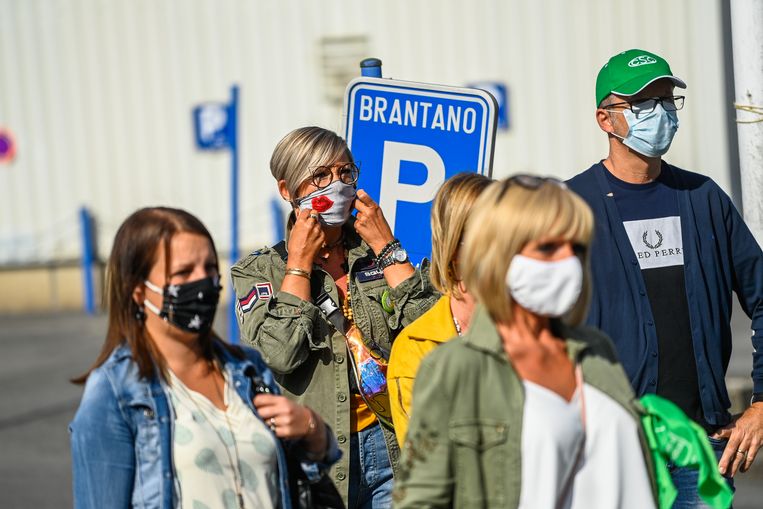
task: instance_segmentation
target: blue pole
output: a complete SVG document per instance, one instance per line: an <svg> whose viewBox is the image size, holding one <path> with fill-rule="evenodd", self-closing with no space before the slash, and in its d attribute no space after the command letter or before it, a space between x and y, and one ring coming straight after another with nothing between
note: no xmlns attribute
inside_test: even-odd
<svg viewBox="0 0 763 509"><path fill-rule="evenodd" d="M362 60L360 64L361 70L361 75L365 77L369 77L382 78L382 74L381 70L382 62L380 59L374 58L367 58Z"/></svg>
<svg viewBox="0 0 763 509"><path fill-rule="evenodd" d="M82 242L82 249L81 266L83 274L83 290L84 310L89 315L95 315L94 281L93 278L94 248L92 222L92 218L87 208L83 206L79 211L79 216L81 228Z"/></svg>
<svg viewBox="0 0 763 509"><path fill-rule="evenodd" d="M232 85L231 90L231 101L228 107L228 141L231 152L231 233L230 262L231 266L238 261L239 256L238 239L238 212L239 208L238 199L238 166L239 162L238 143L238 102L239 90L237 85ZM228 327L228 341L234 344L239 344L239 331L236 313L236 296L231 280Z"/></svg>

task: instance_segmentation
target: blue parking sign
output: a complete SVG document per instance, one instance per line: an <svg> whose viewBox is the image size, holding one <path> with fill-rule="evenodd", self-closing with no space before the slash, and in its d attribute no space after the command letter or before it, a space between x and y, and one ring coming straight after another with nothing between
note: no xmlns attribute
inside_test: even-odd
<svg viewBox="0 0 763 509"><path fill-rule="evenodd" d="M462 88L375 78L361 77L348 84L345 95L345 137L361 170L358 185L379 203L395 235L406 249L413 263L419 263L423 257L431 257L431 236L430 219L431 203L438 189L446 179L460 172L474 172L491 177L497 114L496 99L485 90Z"/></svg>
<svg viewBox="0 0 763 509"><path fill-rule="evenodd" d="M194 131L197 148L201 150L218 150L230 148L231 130L233 123L229 121L232 116L230 113L230 105L226 104L210 103L197 106L193 109Z"/></svg>
<svg viewBox="0 0 763 509"><path fill-rule="evenodd" d="M467 84L468 87L478 88L489 92L496 99L498 107L498 129L504 131L508 130L510 126L509 111L509 93L506 84L502 82L492 81L481 81Z"/></svg>

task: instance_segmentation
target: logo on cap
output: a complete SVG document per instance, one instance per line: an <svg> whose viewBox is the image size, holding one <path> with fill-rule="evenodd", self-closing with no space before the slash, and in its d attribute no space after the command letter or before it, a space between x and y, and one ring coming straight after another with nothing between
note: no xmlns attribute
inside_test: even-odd
<svg viewBox="0 0 763 509"><path fill-rule="evenodd" d="M653 57L646 55L642 55L632 59L628 64L629 67L637 67L643 65L653 64L658 62Z"/></svg>

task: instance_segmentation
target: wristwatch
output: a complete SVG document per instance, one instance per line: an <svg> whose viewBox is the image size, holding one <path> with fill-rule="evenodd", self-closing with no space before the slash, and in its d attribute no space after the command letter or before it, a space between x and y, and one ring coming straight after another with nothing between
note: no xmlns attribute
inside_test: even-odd
<svg viewBox="0 0 763 509"><path fill-rule="evenodd" d="M383 270L388 267L394 264L400 264L404 263L408 261L408 256L407 251L403 248L398 246L383 258L379 262L379 267Z"/></svg>

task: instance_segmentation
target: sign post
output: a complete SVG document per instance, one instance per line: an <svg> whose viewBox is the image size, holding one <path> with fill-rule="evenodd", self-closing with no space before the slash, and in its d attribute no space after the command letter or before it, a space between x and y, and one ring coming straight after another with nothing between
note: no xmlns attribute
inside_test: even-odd
<svg viewBox="0 0 763 509"><path fill-rule="evenodd" d="M231 229L230 262L231 266L239 260L239 227L238 222L239 198L238 188L239 166L238 139L238 104L239 90L237 85L232 85L231 90L231 98L228 104L211 103L203 104L194 108L193 113L195 136L197 148L201 150L218 150L229 149L231 153L230 198ZM235 308L236 298L231 286L228 308L228 341L235 344L239 342L239 333Z"/></svg>
<svg viewBox="0 0 763 509"><path fill-rule="evenodd" d="M84 309L87 314L91 316L95 314L95 288L94 284L93 271L95 259L95 243L93 227L93 218L89 210L84 206L79 209L82 244L82 252L81 265L83 276L83 299Z"/></svg>
<svg viewBox="0 0 763 509"><path fill-rule="evenodd" d="M460 172L474 172L491 177L497 114L496 98L484 90L445 86L368 77L360 77L349 83L345 95L345 138L361 170L358 185L379 203L395 235L406 249L414 265L431 255L431 238L430 215L432 201L438 189L446 179Z"/></svg>

